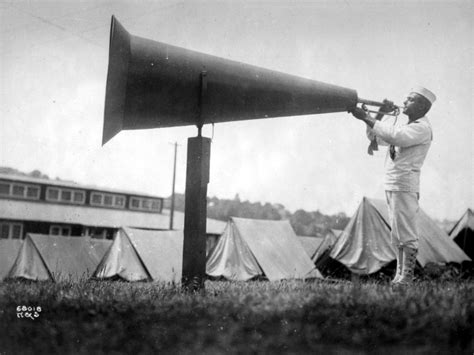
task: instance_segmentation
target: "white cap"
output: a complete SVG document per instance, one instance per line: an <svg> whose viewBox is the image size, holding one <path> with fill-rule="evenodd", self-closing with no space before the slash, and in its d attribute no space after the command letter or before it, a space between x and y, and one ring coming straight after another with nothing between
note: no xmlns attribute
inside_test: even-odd
<svg viewBox="0 0 474 355"><path fill-rule="evenodd" d="M433 93L429 90L423 87L419 86L415 86L409 91L412 93L416 93L424 97L432 104L435 102L436 98L435 94Z"/></svg>

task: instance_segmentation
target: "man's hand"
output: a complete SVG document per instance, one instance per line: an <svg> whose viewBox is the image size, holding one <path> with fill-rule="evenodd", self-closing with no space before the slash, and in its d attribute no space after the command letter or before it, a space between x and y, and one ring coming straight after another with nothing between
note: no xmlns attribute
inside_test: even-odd
<svg viewBox="0 0 474 355"><path fill-rule="evenodd" d="M356 119L363 120L367 118L367 114L366 111L361 108L357 107L356 107L349 111Z"/></svg>
<svg viewBox="0 0 474 355"><path fill-rule="evenodd" d="M367 113L364 109L357 107L355 107L349 111L354 117L364 122L371 128L373 128L375 124L376 120Z"/></svg>
<svg viewBox="0 0 474 355"><path fill-rule="evenodd" d="M393 102L387 99L384 99L383 101L383 105L380 107L379 112L382 113L388 113L394 111L395 107Z"/></svg>

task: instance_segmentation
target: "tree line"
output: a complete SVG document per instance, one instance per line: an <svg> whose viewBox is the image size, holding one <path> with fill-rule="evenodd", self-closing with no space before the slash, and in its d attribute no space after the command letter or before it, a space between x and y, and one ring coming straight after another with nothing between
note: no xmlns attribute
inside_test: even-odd
<svg viewBox="0 0 474 355"><path fill-rule="evenodd" d="M293 214L289 211L281 204L241 201L238 194L232 199L220 199L216 197L207 197L207 214L208 218L226 221L231 217L235 217L270 220L288 220L298 236L322 236L329 229L344 229L350 218L341 212L335 215L326 215L318 211L312 212L308 212L302 209L296 210ZM175 210L184 212L185 202L184 194L175 194ZM171 195L165 202L165 207L170 208Z"/></svg>

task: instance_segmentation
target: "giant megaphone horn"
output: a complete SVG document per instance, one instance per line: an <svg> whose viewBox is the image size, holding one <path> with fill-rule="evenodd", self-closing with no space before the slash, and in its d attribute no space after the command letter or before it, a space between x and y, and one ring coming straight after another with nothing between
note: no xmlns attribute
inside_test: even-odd
<svg viewBox="0 0 474 355"><path fill-rule="evenodd" d="M193 125L200 127L204 124L275 117L340 112L346 111L356 106L358 102L357 92L351 89L295 76L209 55L131 35L112 15L110 39L109 64L107 78L103 136L103 145L122 130L154 128Z"/></svg>

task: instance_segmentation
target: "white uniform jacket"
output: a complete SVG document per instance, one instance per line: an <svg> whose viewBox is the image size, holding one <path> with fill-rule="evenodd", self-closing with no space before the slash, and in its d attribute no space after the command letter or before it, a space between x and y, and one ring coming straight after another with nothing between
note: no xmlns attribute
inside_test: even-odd
<svg viewBox="0 0 474 355"><path fill-rule="evenodd" d="M373 139L375 134L377 138L377 143L381 145L391 145L395 147L395 159L391 159L389 149L387 152L385 163L385 171L384 186L386 191L396 191L419 192L420 178L420 171L429 150L433 136L431 126L426 116L418 119L410 123L397 123L397 120L390 116L385 116L381 121L377 121L372 129L368 128L367 135L369 139Z"/></svg>

